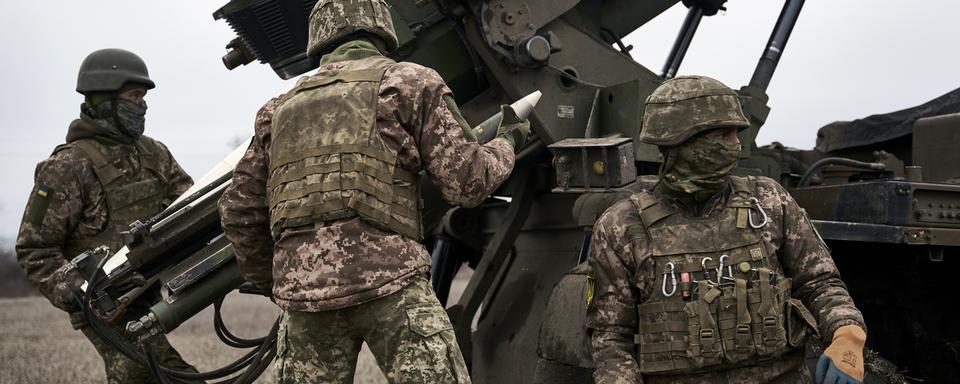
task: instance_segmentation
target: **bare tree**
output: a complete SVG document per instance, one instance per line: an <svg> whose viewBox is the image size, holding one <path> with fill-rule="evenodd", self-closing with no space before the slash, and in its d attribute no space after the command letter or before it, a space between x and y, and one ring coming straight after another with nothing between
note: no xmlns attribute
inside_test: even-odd
<svg viewBox="0 0 960 384"><path fill-rule="evenodd" d="M0 297L15 297L39 294L29 281L24 272L19 266L16 261L16 256L12 247L8 244L3 244L0 250Z"/></svg>

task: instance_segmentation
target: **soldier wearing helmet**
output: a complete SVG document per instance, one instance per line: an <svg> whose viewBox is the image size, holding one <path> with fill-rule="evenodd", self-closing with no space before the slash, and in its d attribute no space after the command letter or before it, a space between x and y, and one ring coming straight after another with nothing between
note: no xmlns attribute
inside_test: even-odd
<svg viewBox="0 0 960 384"><path fill-rule="evenodd" d="M383 55L398 46L388 5L382 0L319 0L310 14L307 54L321 60L317 73L301 78L289 92L268 102L258 113L253 141L234 171L233 181L220 200L221 221L246 279L271 293L283 312L278 340L277 379L280 383L318 382L351 384L361 343L366 341L390 383L464 383L471 382L448 317L433 293L428 277L431 259L422 244L420 174L427 175L447 202L464 206L477 206L510 175L517 151L530 131L528 121L502 123L497 138L484 145L478 144L458 109L449 89L435 71L410 62L395 62Z"/></svg>
<svg viewBox="0 0 960 384"><path fill-rule="evenodd" d="M866 336L863 319L845 288L829 252L802 209L779 184L769 178L731 176L741 154L737 131L749 127L736 93L718 81L707 77L685 76L663 82L646 100L640 141L659 146L664 158L655 187L614 204L600 217L594 228L590 260L597 287L588 315L597 383L822 383L851 383L863 381L863 350ZM821 357L814 375L803 363L805 338L815 342L818 337L829 346Z"/></svg>
<svg viewBox="0 0 960 384"><path fill-rule="evenodd" d="M82 310L73 293L85 279L75 270L65 273L68 262L82 252L104 245L117 252L123 245L119 233L127 229L131 222L155 215L192 185L192 181L161 142L144 135L146 104L143 96L156 85L149 77L145 63L136 55L123 49L102 49L88 55L79 69L76 91L84 95L80 116L69 125L65 144L56 147L50 157L36 165L35 180L21 224L16 243L18 262L34 285L57 307L69 314L73 327L82 331L93 344L104 361L107 381L111 383L146 383L154 381L149 369L126 357L95 334L85 322ZM161 337L152 342L161 364L173 369L195 371L193 367L183 361L165 338ZM140 318L148 309L149 303L135 301L114 325L123 336L123 326L128 320ZM149 290L145 296L160 294Z"/></svg>

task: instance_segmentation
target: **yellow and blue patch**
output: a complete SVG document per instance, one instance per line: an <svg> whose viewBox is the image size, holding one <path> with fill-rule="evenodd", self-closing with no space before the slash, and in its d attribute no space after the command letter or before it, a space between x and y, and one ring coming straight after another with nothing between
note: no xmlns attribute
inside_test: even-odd
<svg viewBox="0 0 960 384"><path fill-rule="evenodd" d="M35 195L31 195L26 210L25 218L26 222L35 225L41 225L52 200L54 199L53 197L47 198L54 191L43 183L38 183L35 191Z"/></svg>

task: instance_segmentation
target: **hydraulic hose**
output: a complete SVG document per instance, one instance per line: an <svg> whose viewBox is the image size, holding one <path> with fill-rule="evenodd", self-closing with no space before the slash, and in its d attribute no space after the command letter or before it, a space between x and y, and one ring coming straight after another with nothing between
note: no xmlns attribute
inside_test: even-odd
<svg viewBox="0 0 960 384"><path fill-rule="evenodd" d="M804 187L808 185L814 173L818 171L821 168L828 165L842 165L857 168L867 169L881 171L885 169L884 163L864 162L847 158L835 157L828 157L819 160L809 167L798 183L797 187Z"/></svg>
<svg viewBox="0 0 960 384"><path fill-rule="evenodd" d="M88 280L88 289L82 296L78 295L76 299L80 304L87 321L94 333L131 360L148 367L160 383L180 384L186 381L221 379L247 368L245 372L238 376L217 382L217 384L250 384L265 370L276 354L276 340L279 323L279 318L275 321L271 331L264 337L250 340L238 338L227 330L219 314L219 305L216 306L215 327L221 339L229 339L231 343L255 348L228 365L208 372L199 373L174 370L161 366L149 344L141 343L142 354L130 341L121 336L94 313L91 306L93 295L88 293L95 290L104 274L102 269L108 258L102 258Z"/></svg>
<svg viewBox="0 0 960 384"><path fill-rule="evenodd" d="M265 337L253 339L245 339L235 336L226 326L222 318L221 309L223 301L222 297L214 303L214 327L218 337L226 344L235 348L248 348L255 347L263 343Z"/></svg>

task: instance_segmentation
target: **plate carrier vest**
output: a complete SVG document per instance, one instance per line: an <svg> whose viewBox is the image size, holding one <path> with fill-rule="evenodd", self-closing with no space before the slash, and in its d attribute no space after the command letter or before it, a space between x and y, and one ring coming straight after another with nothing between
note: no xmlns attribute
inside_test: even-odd
<svg viewBox="0 0 960 384"><path fill-rule="evenodd" d="M750 199L756 192L756 181L752 178L731 177L732 192L722 212L700 219L684 218L647 191L630 197L643 222L627 228L627 235L648 237L657 275L655 293L645 302L638 305L639 330L635 340L638 345L637 359L642 373L672 375L751 365L780 356L792 350L793 340L788 344L785 323L789 311L807 311L798 300L790 299L791 279L782 276L782 269L768 253L761 230L750 226L750 215L760 217ZM812 321L808 311L800 316ZM696 234L698 238L690 239L690 234Z"/></svg>
<svg viewBox="0 0 960 384"><path fill-rule="evenodd" d="M341 70L322 71L315 75L301 79L296 86L281 99L273 117L269 169L267 184L271 232L276 240L284 229L335 220L358 217L380 228L393 231L418 241L422 238L418 174L402 169L397 162L397 150L386 144L377 129L376 109L378 104L380 84L384 73L394 62L384 56L347 62Z"/></svg>
<svg viewBox="0 0 960 384"><path fill-rule="evenodd" d="M121 169L113 164L119 160L112 157L102 144L93 139L80 139L57 147L53 153L70 148L75 148L93 164L93 169L104 193L108 211L106 228L97 235L69 238L64 246L64 257L72 258L85 251L104 245L108 246L113 253L126 245L121 242L120 232L129 230L129 224L137 220L142 220L157 214L170 202L166 200L168 182L159 170L158 154L162 150L151 141L142 139L133 142L137 152L135 160L140 164L139 170L131 172Z"/></svg>

